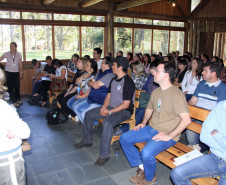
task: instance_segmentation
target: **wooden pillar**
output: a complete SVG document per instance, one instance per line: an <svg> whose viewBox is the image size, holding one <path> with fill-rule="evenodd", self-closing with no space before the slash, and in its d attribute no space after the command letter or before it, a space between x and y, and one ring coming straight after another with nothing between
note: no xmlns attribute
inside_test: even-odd
<svg viewBox="0 0 226 185"><path fill-rule="evenodd" d="M200 21L197 21L197 27L196 32L197 30L196 44L196 55L199 54L200 38L200 31L201 33Z"/></svg>
<svg viewBox="0 0 226 185"><path fill-rule="evenodd" d="M185 23L186 31L185 30L184 43L184 51L183 52L189 51L188 50L188 39L189 27L189 23Z"/></svg>
<svg viewBox="0 0 226 185"><path fill-rule="evenodd" d="M193 21L192 27L193 31L192 34L193 32L192 36L191 40L192 38L192 53L193 57L195 57L197 53L196 52L196 46L197 48L196 44L197 32L196 28L197 26L196 21Z"/></svg>
<svg viewBox="0 0 226 185"><path fill-rule="evenodd" d="M108 4L108 13L106 17L107 17L107 38L105 38L106 43L107 47L107 52L111 52L114 56L114 17L113 13L114 9L114 3L110 2Z"/></svg>
<svg viewBox="0 0 226 185"><path fill-rule="evenodd" d="M192 40L193 26L193 21L190 21L189 24L189 52L192 52ZM193 57L193 52L192 55Z"/></svg>
<svg viewBox="0 0 226 185"><path fill-rule="evenodd" d="M218 49L217 56L220 57L221 56L222 44L222 33L220 33L218 39Z"/></svg>
<svg viewBox="0 0 226 185"><path fill-rule="evenodd" d="M222 43L221 48L221 53L219 57L222 59L224 59L224 51L225 37L225 33L222 33L222 41L221 45Z"/></svg>

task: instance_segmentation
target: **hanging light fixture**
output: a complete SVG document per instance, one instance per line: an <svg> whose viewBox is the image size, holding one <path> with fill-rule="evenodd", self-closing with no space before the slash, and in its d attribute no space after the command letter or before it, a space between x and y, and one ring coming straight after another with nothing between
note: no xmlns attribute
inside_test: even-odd
<svg viewBox="0 0 226 185"><path fill-rule="evenodd" d="M175 0L167 0L167 3L172 5L172 7L175 7L176 5Z"/></svg>

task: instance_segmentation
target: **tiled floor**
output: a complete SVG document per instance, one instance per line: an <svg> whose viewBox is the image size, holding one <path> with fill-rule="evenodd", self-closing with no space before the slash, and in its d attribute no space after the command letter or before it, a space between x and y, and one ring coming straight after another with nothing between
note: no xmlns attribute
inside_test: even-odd
<svg viewBox="0 0 226 185"><path fill-rule="evenodd" d="M24 121L26 121L30 127L31 131L31 136L29 139L32 149L28 152L24 152L24 156L26 161L27 179L28 185L76 185L80 184L95 185L130 185L129 178L136 173L136 168L131 168L125 156L122 151L118 142L115 142L112 147L111 159L102 167L95 166L93 163L98 157L101 132L101 126L94 136L93 148L76 149L72 146L75 143L82 140L82 124L71 121L70 122L54 126L48 126L45 119L46 113L51 107L43 108L36 106L31 106L26 103L27 99L26 97L23 98L24 104L18 110L18 112ZM160 163L157 164L157 181L153 184L166 185L171 185L172 183L169 176L171 170ZM120 153L118 157L114 156L114 148L118 147L120 148Z"/></svg>

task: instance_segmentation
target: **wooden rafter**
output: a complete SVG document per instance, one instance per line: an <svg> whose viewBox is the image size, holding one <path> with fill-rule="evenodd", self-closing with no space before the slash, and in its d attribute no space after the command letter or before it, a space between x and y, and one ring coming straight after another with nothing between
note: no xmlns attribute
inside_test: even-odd
<svg viewBox="0 0 226 185"><path fill-rule="evenodd" d="M4 3L8 0L0 0L0 2Z"/></svg>
<svg viewBox="0 0 226 185"><path fill-rule="evenodd" d="M180 13L183 17L184 18L186 18L186 14L185 16L184 12L181 7L178 3L178 0L175 0L176 6L176 7Z"/></svg>
<svg viewBox="0 0 226 185"><path fill-rule="evenodd" d="M128 8L132 8L133 7L142 5L156 2L160 1L162 0L132 0L125 2L121 3L116 6L116 11L123 10Z"/></svg>
<svg viewBox="0 0 226 185"><path fill-rule="evenodd" d="M85 0L78 5L83 8L91 6L100 2L105 1L103 0Z"/></svg>
<svg viewBox="0 0 226 185"><path fill-rule="evenodd" d="M210 0L202 0L194 10L190 13L189 18L196 17L201 10L208 4Z"/></svg>
<svg viewBox="0 0 226 185"><path fill-rule="evenodd" d="M48 5L54 2L56 0L43 0L43 4L46 5Z"/></svg>

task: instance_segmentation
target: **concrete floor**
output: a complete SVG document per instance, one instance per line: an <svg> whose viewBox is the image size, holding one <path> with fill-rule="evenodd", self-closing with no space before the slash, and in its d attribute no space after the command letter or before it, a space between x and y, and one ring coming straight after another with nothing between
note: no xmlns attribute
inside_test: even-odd
<svg viewBox="0 0 226 185"><path fill-rule="evenodd" d="M44 108L37 106L30 106L27 102L27 98L23 97L24 104L17 110L23 120L28 123L31 130L31 135L29 139L31 146L31 151L24 152L24 157L26 162L27 180L27 185L76 185L80 184L85 185L131 185L129 178L136 173L136 168L131 168L120 146L119 142L115 142L112 147L111 158L104 166L100 167L96 166L93 164L99 156L99 146L102 127L99 127L97 132L94 136L93 148L75 149L73 146L74 143L81 141L82 137L82 124L79 122L68 121L67 123L51 126L47 125L45 118L47 112L52 107L56 106L56 101L52 106L48 106ZM171 169L160 163L158 163L156 173L158 178L154 184L163 185L171 185L170 175ZM114 154L114 149L120 147L118 158Z"/></svg>

